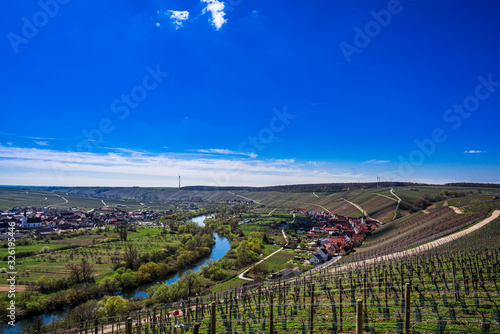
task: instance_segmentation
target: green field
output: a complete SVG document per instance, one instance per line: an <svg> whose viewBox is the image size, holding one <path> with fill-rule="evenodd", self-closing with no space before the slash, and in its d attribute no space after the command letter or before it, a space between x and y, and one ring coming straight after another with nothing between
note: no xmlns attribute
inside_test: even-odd
<svg viewBox="0 0 500 334"><path fill-rule="evenodd" d="M50 251L56 249L68 246L64 244L44 243L39 243L41 244L33 244L29 245L17 246L15 248L16 254L22 253L25 252L38 252L44 247L49 247ZM2 248L4 247L0 248L0 258L4 257L8 255L8 248Z"/></svg>
<svg viewBox="0 0 500 334"><path fill-rule="evenodd" d="M17 252L31 250L38 250L47 245L51 249L58 248L70 245L77 245L86 246L65 250L58 250L43 254L38 254L17 260L16 268L19 275L19 279L18 284L22 285L28 282L36 281L39 277L43 276L60 279L68 276L69 271L66 267L67 263L80 261L83 258L87 258L96 270L95 273L97 280L113 272L113 265L112 258L121 256L126 243L120 241L107 243L92 244L94 240L116 237L116 233L111 232L88 234L74 238L70 238L61 240L54 240L50 243L22 246L16 248ZM172 246L176 248L181 244L182 235L174 234L159 235L161 230L157 228L145 228L143 229L138 229L137 232L129 232L128 240L134 240L134 244L138 249L140 254L151 252L168 246ZM7 248L0 248L0 252L7 252ZM6 262L2 262L2 266L6 266Z"/></svg>
<svg viewBox="0 0 500 334"><path fill-rule="evenodd" d="M262 262L262 265L271 273L273 273L281 270L284 269L289 261L294 258L295 254L295 253L291 252L288 252L282 251L277 253L271 257Z"/></svg>
<svg viewBox="0 0 500 334"><path fill-rule="evenodd" d="M235 277L231 279L216 286L209 291L212 292L217 292L229 290L234 289L243 285L244 284L249 282L250 281L240 279L237 277Z"/></svg>

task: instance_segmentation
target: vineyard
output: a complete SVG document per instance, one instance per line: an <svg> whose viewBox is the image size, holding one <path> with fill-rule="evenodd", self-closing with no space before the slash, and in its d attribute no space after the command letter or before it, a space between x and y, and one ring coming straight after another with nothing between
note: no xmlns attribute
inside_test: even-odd
<svg viewBox="0 0 500 334"><path fill-rule="evenodd" d="M290 332L294 333L349 332L392 333L500 333L500 292L498 279L500 272L500 218L482 228L462 238L413 256L395 258L389 261L372 263L355 261L348 265L323 271L313 276L296 277L287 281L275 281L270 284L229 291L198 297L178 303L163 305L110 318L99 318L74 323L68 318L53 327L65 328L65 333L255 333Z"/></svg>
<svg viewBox="0 0 500 334"><path fill-rule="evenodd" d="M351 262L353 257L356 259L362 259L369 255L373 257L397 252L432 240L457 231L477 221L486 217L488 210L483 210L475 213L459 215L455 213L449 208L444 208L440 209L436 209L427 214L422 212L417 213L387 224L376 230L363 244L349 259ZM344 258L342 262L347 261Z"/></svg>
<svg viewBox="0 0 500 334"><path fill-rule="evenodd" d="M493 210L500 209L500 201L498 200L494 200L496 201L491 201L473 204L462 207L463 212L476 212L484 210L490 211Z"/></svg>

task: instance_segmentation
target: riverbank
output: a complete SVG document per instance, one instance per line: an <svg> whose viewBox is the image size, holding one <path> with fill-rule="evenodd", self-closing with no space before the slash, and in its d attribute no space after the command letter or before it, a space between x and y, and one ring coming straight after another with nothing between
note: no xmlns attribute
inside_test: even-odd
<svg viewBox="0 0 500 334"><path fill-rule="evenodd" d="M228 240L214 233L214 238L215 244L212 248L209 255L189 265L166 278L158 280L152 283L144 284L137 288L132 290L119 292L115 295L121 295L126 298L131 298L138 299L148 297L147 289L156 283L163 282L166 284L171 284L178 281L187 270L199 271L202 266L208 261L213 260L217 260L223 257L230 248L230 245ZM15 327L4 325L0 326L0 332L8 334L18 334L30 328L34 322L37 322L44 325L51 323L51 321L61 319L67 316L71 310L71 308L65 308L67 309L42 314L38 316L17 321ZM203 221L208 216L200 216L192 219L193 222L195 222L200 226L204 226Z"/></svg>

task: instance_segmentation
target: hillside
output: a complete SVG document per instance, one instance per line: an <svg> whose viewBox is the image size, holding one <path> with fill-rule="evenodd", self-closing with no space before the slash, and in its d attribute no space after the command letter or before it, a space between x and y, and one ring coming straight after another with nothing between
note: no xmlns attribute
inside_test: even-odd
<svg viewBox="0 0 500 334"><path fill-rule="evenodd" d="M500 266L500 217L467 236L407 257L397 257L387 261L338 267L311 275L240 290L229 290L198 297L182 302L160 305L156 307L127 313L130 318L129 326L135 332L153 332L159 330L174 332L181 327L183 332L193 333L196 325L200 332L227 332L250 333L274 331L279 333L292 332L323 332L342 333L355 331L357 326L362 327L364 332L379 333L402 333L405 327L405 317L408 316L408 333L498 333L500 328L498 273ZM96 324L107 333L112 329L126 329L126 319L122 317L94 319L84 323L73 323L68 327L93 329ZM450 214L448 209L435 210L435 218Z"/></svg>
<svg viewBox="0 0 500 334"><path fill-rule="evenodd" d="M302 209L313 211L329 211L335 214L357 217L361 217L362 213L358 208L346 201L349 201L361 207L369 216L382 222L388 222L398 217L407 215L412 212L422 210L435 203L442 207L448 199L459 200L453 196L460 195L461 200L468 204L489 199L494 199L500 189L489 185L482 185L452 187L446 186L405 184L398 182L392 183L381 183L382 187L378 188L376 183L360 183L317 185L303 185L264 187L187 187L179 188L94 187L46 188L46 190L58 193L62 192L92 198L102 198L116 200L136 201L157 205L166 204L170 201L241 202L253 202L269 208ZM443 191L449 192L449 196L442 196ZM399 199L401 199L398 212L395 211L398 206Z"/></svg>

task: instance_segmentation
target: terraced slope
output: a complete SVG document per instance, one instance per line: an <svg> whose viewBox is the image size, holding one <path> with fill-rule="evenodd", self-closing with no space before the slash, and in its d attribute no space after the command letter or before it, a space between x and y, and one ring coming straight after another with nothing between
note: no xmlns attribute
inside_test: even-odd
<svg viewBox="0 0 500 334"><path fill-rule="evenodd" d="M428 214L421 212L412 215L387 224L375 230L363 243L352 256L354 260L364 257L375 257L396 252L416 246L454 232L479 220L485 218L488 212L487 210L469 214L457 214L449 208L442 208L434 210ZM349 256L342 259L343 262L354 261Z"/></svg>

